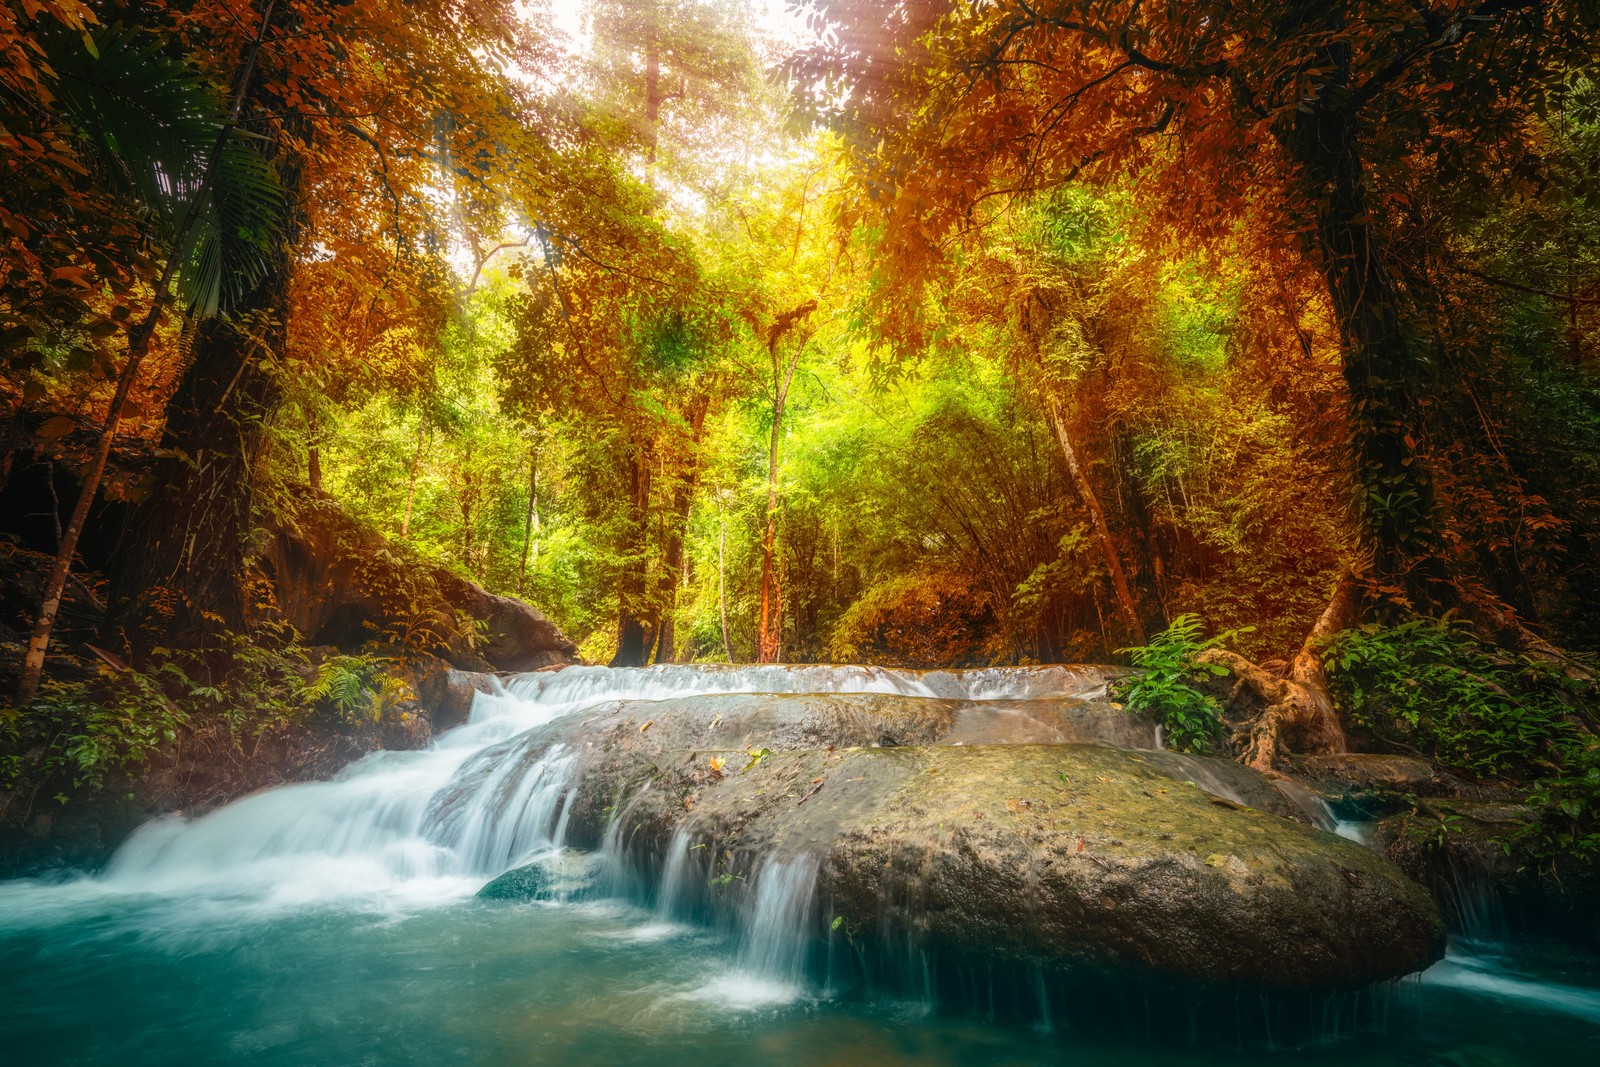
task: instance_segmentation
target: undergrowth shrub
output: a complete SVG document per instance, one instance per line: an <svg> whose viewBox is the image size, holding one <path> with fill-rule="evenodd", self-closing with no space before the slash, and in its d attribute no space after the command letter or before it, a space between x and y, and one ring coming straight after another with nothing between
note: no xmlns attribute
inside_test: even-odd
<svg viewBox="0 0 1600 1067"><path fill-rule="evenodd" d="M1600 858L1600 752L1594 732L1595 683L1570 676L1557 665L1483 642L1465 622L1449 618L1412 620L1393 626L1368 625L1336 634L1326 650L1326 667L1331 684L1352 725L1370 734L1385 747L1422 754L1474 779L1507 778L1531 784L1530 800L1541 813L1521 836L1537 852Z"/></svg>
<svg viewBox="0 0 1600 1067"><path fill-rule="evenodd" d="M327 706L343 723L377 722L384 712L396 702L411 697L407 684L389 671L393 661L375 655L334 655L319 664L302 694L305 700Z"/></svg>
<svg viewBox="0 0 1600 1067"><path fill-rule="evenodd" d="M989 647L997 621L983 591L969 578L942 570L900 576L875 585L841 616L833 632L830 651L835 661L868 663L915 668L956 667L986 665L992 658Z"/></svg>
<svg viewBox="0 0 1600 1067"><path fill-rule="evenodd" d="M397 701L411 697L410 689L391 672L395 661L380 655L334 655L312 667L309 653L289 627L265 628L253 636L223 632L207 647L192 649L154 648L149 663L139 670L102 664L98 675L84 680L46 682L37 700L25 712L9 707L0 712L0 789L50 782L69 790L100 790L114 773L141 765L162 747L176 743L182 731L204 732L208 738L222 737L240 749L246 740L321 713L346 724L376 721Z"/></svg>
<svg viewBox="0 0 1600 1067"><path fill-rule="evenodd" d="M1224 735L1223 709L1216 699L1196 686L1200 680L1228 674L1224 666L1198 663L1201 652L1229 643L1251 628L1226 631L1204 639L1205 624L1197 614L1184 614L1173 619L1167 628L1143 646L1121 649L1138 672L1115 688L1117 696L1129 711L1151 715L1159 721L1170 746L1186 752L1210 752Z"/></svg>

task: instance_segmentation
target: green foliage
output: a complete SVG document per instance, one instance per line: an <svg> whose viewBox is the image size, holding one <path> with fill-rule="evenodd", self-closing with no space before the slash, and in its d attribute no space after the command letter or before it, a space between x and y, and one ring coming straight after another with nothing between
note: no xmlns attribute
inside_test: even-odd
<svg viewBox="0 0 1600 1067"><path fill-rule="evenodd" d="M378 721L386 710L398 701L411 697L409 686L389 672L393 661L370 655L334 655L322 661L303 690L304 700L328 706L343 722Z"/></svg>
<svg viewBox="0 0 1600 1067"><path fill-rule="evenodd" d="M124 671L87 683L47 682L26 718L11 715L0 721L0 736L9 750L0 778L6 786L14 789L25 775L63 781L73 789L97 789L104 785L107 775L132 764L141 763L158 749L177 740L178 731L188 725L191 717L168 696L168 687L195 688L177 665L169 664L151 673ZM25 761L19 752L30 741L43 743L43 755Z"/></svg>
<svg viewBox="0 0 1600 1067"><path fill-rule="evenodd" d="M138 203L168 242L183 241L172 252L182 264L177 276L181 298L192 314L209 317L223 310L261 276L265 251L280 222L282 194L274 171L254 148L237 136L224 136L229 118L222 99L195 68L165 52L170 46L159 36L112 26L96 32L91 42L67 29L42 35L41 42L55 75L57 100L63 114L88 149L107 187Z"/></svg>
<svg viewBox="0 0 1600 1067"><path fill-rule="evenodd" d="M1159 720L1170 744L1179 751L1209 752L1223 736L1222 707L1215 698L1195 687L1197 680L1228 674L1224 666L1198 663L1200 653L1232 641L1246 630L1231 630L1203 639L1205 625L1198 615L1186 614L1174 618L1167 628L1143 646L1123 649L1138 673L1118 687L1117 694L1129 711L1150 714Z"/></svg>
<svg viewBox="0 0 1600 1067"><path fill-rule="evenodd" d="M1393 626L1371 625L1339 633L1329 645L1326 664L1330 680L1352 723L1372 733L1384 744L1420 752L1466 774L1481 778L1509 777L1533 783L1529 799L1541 813L1519 836L1538 855L1600 858L1600 750L1593 732L1594 683L1572 677L1550 662L1486 644L1462 620L1418 618Z"/></svg>
<svg viewBox="0 0 1600 1067"><path fill-rule="evenodd" d="M1560 768L1565 757L1583 744L1586 734L1578 717L1578 701L1588 687L1566 677L1557 666L1485 644L1461 620L1423 618L1391 626L1369 625L1337 634L1327 650L1328 675L1353 724L1371 732L1386 744L1419 752L1479 778L1508 774L1531 779Z"/></svg>
<svg viewBox="0 0 1600 1067"><path fill-rule="evenodd" d="M832 632L831 651L835 660L923 668L982 665L990 659L987 647L994 634L995 619L982 589L961 574L939 571L922 571L895 577L868 590L843 613Z"/></svg>
<svg viewBox="0 0 1600 1067"><path fill-rule="evenodd" d="M252 636L223 632L206 648L179 650L157 648L144 670L103 668L97 676L83 681L49 681L26 714L11 712L0 719L0 784L11 789L27 783L55 782L63 789L93 790L105 787L109 775L139 766L161 750L177 744L184 732L203 735L213 744L217 734L236 747L268 731L305 721L320 710L349 725L378 721L389 708L412 695L407 685L392 673L396 661L376 655L335 655L311 667L308 655L291 630L267 628Z"/></svg>

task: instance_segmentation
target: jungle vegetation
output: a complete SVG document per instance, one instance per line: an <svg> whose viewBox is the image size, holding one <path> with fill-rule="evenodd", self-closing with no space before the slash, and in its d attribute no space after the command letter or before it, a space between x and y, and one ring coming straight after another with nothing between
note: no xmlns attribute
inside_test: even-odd
<svg viewBox="0 0 1600 1067"><path fill-rule="evenodd" d="M919 667L1102 661L1167 663L1189 738L1206 740L1205 695L1183 679L1227 672L1265 707L1243 755L1269 768L1287 748L1386 743L1434 755L1465 772L1537 779L1588 828L1600 788L1590 710L1600 605L1600 10L1584 0L1280 0L1251 4L1125 0L800 0L764 7L735 0L593 0L555 8L493 0L5 0L0 6L0 476L12 507L0 553L53 559L25 625L5 636L11 724L62 711L46 697L62 588L82 580L104 605L93 639L122 663L153 671L190 648L297 647L314 635L266 635L250 567L256 530L317 500L335 505L409 554L540 606L595 663L854 661Z"/></svg>

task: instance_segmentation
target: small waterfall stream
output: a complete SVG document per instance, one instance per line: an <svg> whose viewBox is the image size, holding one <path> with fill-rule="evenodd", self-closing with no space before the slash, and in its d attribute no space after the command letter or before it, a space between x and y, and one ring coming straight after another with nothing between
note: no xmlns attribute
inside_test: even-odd
<svg viewBox="0 0 1600 1067"><path fill-rule="evenodd" d="M494 875L562 849L572 798L577 755L563 745L546 746L530 735L546 723L623 701L741 693L883 694L980 702L1013 702L1060 696L1090 697L1104 692L1104 677L1093 669L1057 667L917 672L860 666L670 666L628 669L581 667L514 677L497 692L478 695L468 723L443 735L426 751L373 753L330 781L286 786L260 792L190 822L170 817L145 825L116 853L100 881L107 890L145 892L204 886L301 905L312 901L392 897L415 901L459 899ZM623 834L626 810L613 814L601 852L602 877L611 892L625 892L630 878ZM685 901L685 856L673 852L660 896L665 917Z"/></svg>
<svg viewBox="0 0 1600 1067"><path fill-rule="evenodd" d="M569 998L535 1010L544 1040L564 1026L586 1035L599 997L632 1028L695 1011L754 1011L771 1021L783 1005L861 1013L848 982L835 987L834 976L867 966L846 930L827 931L829 901L818 898L819 857L805 850L745 857L731 882L721 846L698 835L694 818L679 823L651 861L642 862L629 813L647 793L620 796L591 830L592 854L567 847L585 761L580 724L615 711L621 702L732 694L871 694L961 702L945 744L981 743L984 729L1030 744L1059 720L1033 714L1029 702L1081 702L1091 720L1105 709L1106 674L1065 667L919 672L863 667L667 667L642 669L576 668L517 677L476 700L469 721L421 751L373 753L331 780L272 788L195 819L164 818L146 825L125 843L100 875L59 885L0 883L0 940L82 925L90 974L108 966L123 990L149 972L149 958L130 953L125 976L113 945L129 935L105 917L122 914L141 953L173 943L189 954L240 928L282 930L293 959L335 975L347 955L362 960L361 985L384 991L415 967L472 983L462 952L510 991L539 974L571 990ZM1455 952L1410 988L1600 1026L1600 993L1580 981L1518 972L1515 963L1475 950L1473 956ZM1065 1030L1069 992L1041 972L1015 986L1013 1010L997 1002L995 966L955 974L978 1014L1032 1021L1039 1041L1054 1022ZM1147 730L1142 757L1234 803L1263 803L1221 769L1166 751ZM458 907L498 874L538 863L544 886L533 905ZM928 1027L938 982L926 954L909 947L888 964L920 975L895 1002ZM1288 784L1277 791L1323 829L1355 837L1318 796ZM572 1036L570 1062L622 1062L644 1047L623 1043L602 1054L587 1036ZM484 1032L517 1033L514 1022L534 1009L512 997ZM833 1063L878 1057L870 1035L829 1055ZM244 961L234 1013L259 1000ZM1149 1001L1125 1006L1135 1031L1149 1030ZM352 989L318 999L313 983L299 1012L308 1016ZM272 940L239 934L250 952L268 951ZM405 924L407 942L382 937L393 923ZM213 1049L190 1050L198 1062L224 1060ZM722 1049L730 1056L752 1036L745 1030ZM431 987L417 1002L450 1004ZM811 1062L789 1050L773 1062ZM368 1013L384 1019L389 1004L377 1001ZM451 1059L451 1045L440 1045L436 1060ZM1131 1062L1120 1051L1103 1062Z"/></svg>

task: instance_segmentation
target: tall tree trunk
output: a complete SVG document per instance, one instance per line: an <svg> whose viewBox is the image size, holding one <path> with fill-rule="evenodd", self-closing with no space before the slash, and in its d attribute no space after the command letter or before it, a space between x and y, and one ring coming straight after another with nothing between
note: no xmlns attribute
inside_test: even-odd
<svg viewBox="0 0 1600 1067"><path fill-rule="evenodd" d="M1275 130L1276 138L1299 169L1299 188L1341 338L1344 378L1349 395L1351 447L1363 541L1381 590L1408 598L1416 607L1441 606L1455 601L1438 555L1434 494L1429 469L1418 448L1423 422L1420 396L1432 371L1422 346L1409 336L1397 287L1380 242L1374 238L1358 143L1358 122L1349 103L1349 46L1340 44L1327 52L1328 72L1319 97L1291 113Z"/></svg>
<svg viewBox="0 0 1600 1067"><path fill-rule="evenodd" d="M315 414L307 412L308 429L307 452L307 477L309 487L315 492L321 493L323 487L318 438L319 432L319 422Z"/></svg>
<svg viewBox="0 0 1600 1067"><path fill-rule="evenodd" d="M253 480L265 423L281 398L272 374L262 371L259 340L227 323L212 321L197 331L192 362L172 402L163 439L168 458L157 469L155 491L131 513L111 572L112 618L136 654L165 635L205 633L219 625L237 630L245 625L241 582L252 524ZM257 308L281 308L285 292L264 284L251 296ZM286 284L289 267L286 248L280 262L262 281ZM266 346L277 349L285 338L280 324L264 328ZM281 324L281 313L270 319Z"/></svg>
<svg viewBox="0 0 1600 1067"><path fill-rule="evenodd" d="M763 535L757 646L757 663L777 663L780 655L782 596L776 565L777 516L778 512L777 475L783 406L781 402L774 408L774 418L769 445L769 465L767 485L767 506L766 523Z"/></svg>
<svg viewBox="0 0 1600 1067"><path fill-rule="evenodd" d="M1134 644L1144 644L1147 638L1103 510L1093 487L1080 463L1058 401L1052 397L1048 401L1050 418L1071 479L1080 496L1089 515L1092 530L1108 571L1119 616Z"/></svg>
<svg viewBox="0 0 1600 1067"><path fill-rule="evenodd" d="M402 541L408 540L416 492L427 432L427 426L425 418L419 425L416 449L411 467L400 535Z"/></svg>
<svg viewBox="0 0 1600 1067"><path fill-rule="evenodd" d="M649 588L647 562L649 504L652 476L650 448L642 448L629 460L630 514L628 519L627 556L619 586L619 607L616 652L609 665L615 667L645 666L651 645L645 620Z"/></svg>
<svg viewBox="0 0 1600 1067"><path fill-rule="evenodd" d="M210 319L196 330L189 365L171 400L163 438L165 458L155 470L154 489L130 514L110 575L111 622L135 655L174 634L199 635L221 627L241 630L245 624L242 584L253 524L253 482L267 422L281 401L281 391L268 358L282 352L286 340L289 285L304 218L299 206L302 161L279 141L271 145L284 198L284 223L253 287L241 297L233 320ZM309 136L309 125L300 120L299 136Z"/></svg>
<svg viewBox="0 0 1600 1067"><path fill-rule="evenodd" d="M534 442L530 445L530 479L529 500L525 519L524 542L519 570L518 590L520 594L524 589L531 551L535 565L537 564L537 549L534 544L534 538L539 530L538 497L538 482L540 449L536 430Z"/></svg>
<svg viewBox="0 0 1600 1067"><path fill-rule="evenodd" d="M101 483L129 395L152 342L158 324L173 300L173 286L182 259L170 253L153 291L153 304L146 316L131 329L128 336L128 353L72 514L58 541L57 556L45 585L40 609L32 629L19 680L17 704L25 707L33 701L41 681L45 659L78 542ZM276 0L268 0L253 38L245 48L230 110L230 123L211 150L201 181L172 240L172 251L184 246L198 219L199 207L210 189L231 128L239 118L252 85L257 56L276 9Z"/></svg>
<svg viewBox="0 0 1600 1067"><path fill-rule="evenodd" d="M726 658L729 663L735 662L728 621L726 594L726 521L719 513L718 580L718 602L723 646Z"/></svg>
<svg viewBox="0 0 1600 1067"><path fill-rule="evenodd" d="M691 398L689 412L689 450L684 469L679 472L675 481L663 552L663 562L658 590L659 620L654 661L658 663L674 662L676 657L675 636L675 616L678 590L683 583L685 543L688 523L701 468L700 443L710 402L709 394L701 392Z"/></svg>
<svg viewBox="0 0 1600 1067"><path fill-rule="evenodd" d="M818 303L812 299L777 316L768 330L767 340L772 378L773 423L769 442L766 526L764 530L756 657L759 663L778 663L781 653L782 629L782 588L776 564L778 505L777 483L782 424L788 394L807 339L802 339L786 362L780 358L780 344L784 335L816 309Z"/></svg>

